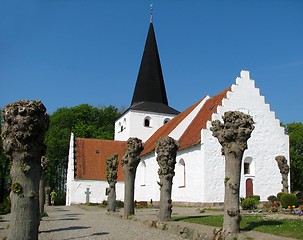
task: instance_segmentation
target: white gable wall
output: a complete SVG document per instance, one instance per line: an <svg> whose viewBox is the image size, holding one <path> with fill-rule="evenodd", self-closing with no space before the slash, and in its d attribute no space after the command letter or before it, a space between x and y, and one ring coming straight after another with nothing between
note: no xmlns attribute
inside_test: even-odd
<svg viewBox="0 0 303 240"><path fill-rule="evenodd" d="M282 187L281 182L281 177L275 157L279 155L285 156L289 160L288 136L284 134L284 128L280 126L279 120L275 119L275 113L269 110L269 105L264 102L264 97L260 95L259 89L255 88L253 80L249 79L249 71L241 71L241 78L237 78L237 84L232 86L232 92L227 93L227 99L224 99L222 106L217 109L218 113L212 116L213 120L218 119L222 121L222 116L224 112L238 110L246 113L252 116L255 123L255 128L250 139L248 141L248 149L244 152L243 160L247 157L251 157L253 161L253 166L252 173L244 176L243 170L244 160L242 167L242 174L240 194L244 198L246 194L245 182L247 178L253 179L254 195L260 195L262 200L267 200L268 195L275 195L280 192ZM208 182L213 182L208 180L222 179L222 184L224 180L224 172L218 169L224 169L224 162L217 156L221 154L221 147L217 140L211 136L210 130L202 130L203 140L205 147L205 167L210 170L206 172ZM211 201L216 201L217 195L212 190L217 188L219 193L220 187L214 188L213 184L207 184L209 196L207 197ZM219 176L211 176L214 173ZM208 128L211 126L209 121ZM212 144L215 140L216 144ZM223 194L221 199L223 200Z"/></svg>

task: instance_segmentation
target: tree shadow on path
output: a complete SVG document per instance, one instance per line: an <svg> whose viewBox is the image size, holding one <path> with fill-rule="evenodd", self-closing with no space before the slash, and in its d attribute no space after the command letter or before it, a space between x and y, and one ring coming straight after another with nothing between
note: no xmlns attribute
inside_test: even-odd
<svg viewBox="0 0 303 240"><path fill-rule="evenodd" d="M63 228L54 229L43 231L38 232L41 233L47 233L56 232L63 231L76 230L87 229L91 227L76 226L69 226L71 227Z"/></svg>
<svg viewBox="0 0 303 240"><path fill-rule="evenodd" d="M261 226L271 226L282 225L283 223L284 222L273 220L262 220L264 221L247 222L248 226L245 227L240 230L245 231L249 231L253 230L258 227Z"/></svg>

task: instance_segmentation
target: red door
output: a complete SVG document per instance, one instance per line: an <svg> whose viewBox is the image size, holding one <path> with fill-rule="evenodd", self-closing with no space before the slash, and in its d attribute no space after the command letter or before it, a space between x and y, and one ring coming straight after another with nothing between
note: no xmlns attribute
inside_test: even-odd
<svg viewBox="0 0 303 240"><path fill-rule="evenodd" d="M251 180L250 178L246 180L246 197L252 196L253 194L253 183L252 178Z"/></svg>

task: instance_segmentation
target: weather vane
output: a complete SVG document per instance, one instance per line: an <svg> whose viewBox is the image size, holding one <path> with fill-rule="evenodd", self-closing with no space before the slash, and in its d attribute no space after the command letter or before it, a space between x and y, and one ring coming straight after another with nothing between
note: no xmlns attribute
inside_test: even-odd
<svg viewBox="0 0 303 240"><path fill-rule="evenodd" d="M153 14L153 4L150 4L150 15L151 13L150 18L150 22L152 22Z"/></svg>

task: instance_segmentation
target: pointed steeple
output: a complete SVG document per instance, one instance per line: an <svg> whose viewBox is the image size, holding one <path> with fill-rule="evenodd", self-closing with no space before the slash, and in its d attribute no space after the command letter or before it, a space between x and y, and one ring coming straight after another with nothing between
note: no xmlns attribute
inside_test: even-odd
<svg viewBox="0 0 303 240"><path fill-rule="evenodd" d="M152 19L151 20L143 54L141 63L133 96L130 109L132 109L148 111L165 113L178 114L179 112L169 107L165 87L157 45L154 30Z"/></svg>

